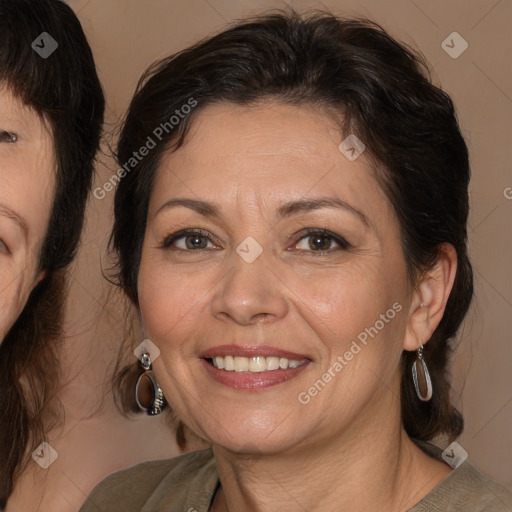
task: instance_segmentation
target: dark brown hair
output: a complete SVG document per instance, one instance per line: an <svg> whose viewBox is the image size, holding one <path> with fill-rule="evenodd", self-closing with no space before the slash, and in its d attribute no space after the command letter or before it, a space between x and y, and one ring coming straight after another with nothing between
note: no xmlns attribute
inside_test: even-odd
<svg viewBox="0 0 512 512"><path fill-rule="evenodd" d="M391 38L379 25L367 20L341 19L328 13L302 16L292 11L250 19L156 64L146 72L131 103L120 137L117 155L119 163L127 162L137 148L143 146L148 136L193 97L198 105L174 130L164 134L158 146L121 180L115 198L115 223L111 240L118 256L118 282L133 303L137 305L137 279L153 179L163 154L183 145L191 120L207 105L218 102L251 105L268 98L294 105L313 104L338 114L342 134L353 133L366 144L367 154L375 161L376 174L399 220L403 249L412 283L417 282L418 276L434 264L442 243L452 244L457 253L458 267L454 285L442 320L425 347L425 358L431 373L435 394L429 402L420 402L415 393L410 371L415 352L403 352L401 396L403 425L411 438L427 441L442 433L453 439L462 432L463 418L450 402L447 362L451 350L449 341L456 333L469 307L473 293L473 275L467 252L468 185L470 176L467 148L459 128L452 101L446 93L432 84L427 67L420 55Z"/></svg>
<svg viewBox="0 0 512 512"><path fill-rule="evenodd" d="M31 451L44 440L46 431L59 414L55 399L59 374L58 349L61 332L66 281L65 269L75 256L80 237L86 203L92 180L95 155L99 146L104 109L104 99L91 51L79 21L69 6L59 0L0 0L0 86L5 87L49 124L52 131L56 161L56 185L50 220L38 261L39 271L46 270L46 276L32 292L24 309L0 346L0 510L4 507L17 478L29 459ZM58 42L58 49L45 60L31 48L32 42L45 31Z"/></svg>

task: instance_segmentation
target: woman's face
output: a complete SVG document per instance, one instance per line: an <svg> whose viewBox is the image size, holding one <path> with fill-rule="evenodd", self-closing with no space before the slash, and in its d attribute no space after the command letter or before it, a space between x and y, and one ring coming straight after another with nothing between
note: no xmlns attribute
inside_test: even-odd
<svg viewBox="0 0 512 512"><path fill-rule="evenodd" d="M411 298L397 220L388 201L377 182L364 153L351 162L338 148L343 139L335 123L317 109L268 103L256 108L219 104L205 108L194 121L185 146L164 157L156 175L150 203L139 274L138 289L145 334L161 351L153 366L165 394L174 409L196 433L217 444L236 452L250 446L263 453L322 441L386 411L399 410L399 365Z"/></svg>
<svg viewBox="0 0 512 512"><path fill-rule="evenodd" d="M55 160L51 133L37 114L25 106L6 88L0 88L0 343L21 313L33 288L40 278L37 272L39 254L49 221L55 183ZM12 137L8 134L16 134L16 142Z"/></svg>

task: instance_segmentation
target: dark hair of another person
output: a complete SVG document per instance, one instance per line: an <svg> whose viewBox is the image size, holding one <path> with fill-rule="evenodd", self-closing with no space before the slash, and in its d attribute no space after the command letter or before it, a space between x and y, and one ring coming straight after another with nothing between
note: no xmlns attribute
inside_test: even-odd
<svg viewBox="0 0 512 512"><path fill-rule="evenodd" d="M56 183L50 220L38 261L40 271L46 270L46 276L32 292L23 311L0 346L0 509L4 507L17 478L30 459L30 454L44 439L49 423L55 422L60 412L55 400L59 376L58 347L62 332L63 309L66 285L65 269L75 256L81 233L86 203L92 180L95 155L99 147L104 113L104 98L91 51L79 21L69 6L59 0L0 0L0 87L5 88L48 123L51 128L56 158ZM31 48L32 42L43 32L49 33L58 43L58 49L45 60Z"/></svg>
<svg viewBox="0 0 512 512"><path fill-rule="evenodd" d="M121 166L140 148L159 125L166 122L192 98L198 105L174 130L164 130L161 142L120 181L115 198L115 222L111 242L117 254L117 281L132 302L137 305L137 280L152 184L163 155L178 148L184 143L191 121L205 106L220 102L242 105L256 105L269 100L297 106L315 106L336 118L340 128L340 143L350 132L363 141L374 165L374 172L395 211L400 227L402 244L411 282L416 283L420 274L433 266L442 244L451 243L457 252L458 266L454 286L441 322L426 345L424 355L433 380L434 396L429 402L421 402L416 396L411 375L415 352L403 351L401 395L403 425L411 439L427 441L442 433L454 440L463 430L463 416L450 404L447 365L452 348L450 343L468 310L473 294L473 275L467 252L468 185L470 176L467 148L459 128L452 101L447 94L431 83L427 67L422 57L394 40L379 25L367 20L341 19L328 13L302 16L293 11L273 13L241 22L225 31L155 64L142 77L121 131L117 154ZM132 386L128 390L127 382L133 379L134 369L124 368L118 375L117 387L124 398L125 411L131 410ZM181 423L177 439L183 447L183 427Z"/></svg>

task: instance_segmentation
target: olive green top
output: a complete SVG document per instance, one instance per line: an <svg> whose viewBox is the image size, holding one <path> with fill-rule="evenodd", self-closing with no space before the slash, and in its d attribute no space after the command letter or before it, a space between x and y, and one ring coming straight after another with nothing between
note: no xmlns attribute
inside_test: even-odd
<svg viewBox="0 0 512 512"><path fill-rule="evenodd" d="M107 478L96 487L79 512L208 512L219 482L213 451L209 449L185 454L176 458L143 463L115 473ZM412 508L408 512L512 512L512 491L481 474L466 460L437 485L431 492Z"/></svg>

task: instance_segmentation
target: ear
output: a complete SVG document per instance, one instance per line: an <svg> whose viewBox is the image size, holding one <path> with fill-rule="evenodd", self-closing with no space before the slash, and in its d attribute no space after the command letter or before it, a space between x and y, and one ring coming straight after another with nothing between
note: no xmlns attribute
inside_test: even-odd
<svg viewBox="0 0 512 512"><path fill-rule="evenodd" d="M457 266L457 257L455 249L451 244L445 243L439 247L435 264L420 277L413 295L411 302L407 327L403 345L404 350L413 351L426 343L430 338L442 319L445 309L455 278Z"/></svg>

